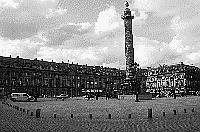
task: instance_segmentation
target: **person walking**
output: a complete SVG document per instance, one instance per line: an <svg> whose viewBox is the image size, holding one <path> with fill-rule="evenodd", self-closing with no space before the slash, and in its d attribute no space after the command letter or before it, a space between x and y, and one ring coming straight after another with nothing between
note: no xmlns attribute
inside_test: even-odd
<svg viewBox="0 0 200 132"><path fill-rule="evenodd" d="M106 100L110 99L109 98L109 95L107 91L106 96Z"/></svg>
<svg viewBox="0 0 200 132"><path fill-rule="evenodd" d="M86 95L88 96L88 100L87 101L91 100L90 99L90 94Z"/></svg>
<svg viewBox="0 0 200 132"><path fill-rule="evenodd" d="M96 100L98 100L98 92L96 95Z"/></svg>

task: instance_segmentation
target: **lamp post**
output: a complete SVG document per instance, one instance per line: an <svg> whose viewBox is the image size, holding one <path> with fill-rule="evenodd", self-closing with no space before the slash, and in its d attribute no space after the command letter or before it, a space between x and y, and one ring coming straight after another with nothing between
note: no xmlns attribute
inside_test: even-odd
<svg viewBox="0 0 200 132"><path fill-rule="evenodd" d="M135 102L139 102L139 97L138 99L139 91L138 86L137 86L136 87L136 97ZM136 82L136 86L137 84Z"/></svg>
<svg viewBox="0 0 200 132"><path fill-rule="evenodd" d="M135 96L136 94L135 102L139 102L139 97L138 99L139 92L139 88L140 84L139 86L140 81L139 83L140 79L139 81L139 75L138 77L139 73L139 67L138 69L139 65L139 63L138 65L135 61L133 69L134 71L134 76L133 81L135 85ZM133 88L133 83L131 83L132 85Z"/></svg>

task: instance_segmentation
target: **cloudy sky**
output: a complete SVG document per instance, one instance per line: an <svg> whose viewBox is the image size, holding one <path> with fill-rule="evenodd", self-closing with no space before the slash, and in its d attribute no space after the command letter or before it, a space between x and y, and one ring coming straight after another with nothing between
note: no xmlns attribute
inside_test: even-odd
<svg viewBox="0 0 200 132"><path fill-rule="evenodd" d="M25 58L33 59L35 58L58 62L64 61L65 62L72 62L81 64L109 66L110 67L124 68L125 64L124 49L124 32L123 21L121 18L124 8L124 0L0 0L0 56L10 56L14 57L18 56ZM135 0L131 1L129 0L131 9L135 14L135 18L133 21L133 27L135 54L135 60L144 68L148 66L156 66L160 64L174 64L179 63L182 61L186 64L193 64L200 67L200 0Z"/></svg>

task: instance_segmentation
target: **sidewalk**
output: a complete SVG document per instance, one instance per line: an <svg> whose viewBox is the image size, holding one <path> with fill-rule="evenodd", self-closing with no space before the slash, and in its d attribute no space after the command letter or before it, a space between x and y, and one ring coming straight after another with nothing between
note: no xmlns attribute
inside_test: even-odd
<svg viewBox="0 0 200 132"><path fill-rule="evenodd" d="M176 115L156 118L139 120L135 119L106 119L74 119L56 118L48 117L36 118L34 112L34 116L30 116L23 112L15 109L6 105L4 105L0 101L0 131L3 132L60 132L115 132L169 132L200 132L200 113L195 112L193 113L185 113L185 115Z"/></svg>

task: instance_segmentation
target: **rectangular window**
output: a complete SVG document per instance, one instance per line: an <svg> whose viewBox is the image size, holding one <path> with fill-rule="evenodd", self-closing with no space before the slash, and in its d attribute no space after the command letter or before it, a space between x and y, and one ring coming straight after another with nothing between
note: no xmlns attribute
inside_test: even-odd
<svg viewBox="0 0 200 132"><path fill-rule="evenodd" d="M27 94L23 94L24 97L28 97L28 95Z"/></svg>

